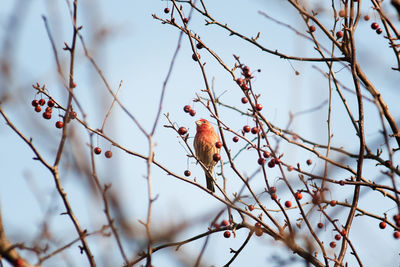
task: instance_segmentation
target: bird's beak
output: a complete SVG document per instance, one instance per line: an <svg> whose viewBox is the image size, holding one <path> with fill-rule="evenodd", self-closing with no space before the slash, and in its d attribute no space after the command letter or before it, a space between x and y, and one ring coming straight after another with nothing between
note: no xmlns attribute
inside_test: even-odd
<svg viewBox="0 0 400 267"><path fill-rule="evenodd" d="M195 124L198 126L200 126L202 124L200 120L196 121L195 120Z"/></svg>

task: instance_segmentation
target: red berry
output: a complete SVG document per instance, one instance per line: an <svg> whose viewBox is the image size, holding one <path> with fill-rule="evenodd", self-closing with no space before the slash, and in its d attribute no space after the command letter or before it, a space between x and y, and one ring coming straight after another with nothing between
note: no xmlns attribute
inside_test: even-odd
<svg viewBox="0 0 400 267"><path fill-rule="evenodd" d="M338 31L337 33L336 31L336 35L337 39L339 39L343 37L343 32L342 31Z"/></svg>
<svg viewBox="0 0 400 267"><path fill-rule="evenodd" d="M185 113L189 113L192 109L190 105L185 105L183 109Z"/></svg>
<svg viewBox="0 0 400 267"><path fill-rule="evenodd" d="M251 130L250 126L246 125L244 126L243 127L243 131L247 133L250 132L250 128Z"/></svg>
<svg viewBox="0 0 400 267"><path fill-rule="evenodd" d="M204 48L203 44L199 42L196 44L197 49L201 49Z"/></svg>
<svg viewBox="0 0 400 267"><path fill-rule="evenodd" d="M183 22L186 23L188 23L188 18L184 17L186 18L183 18Z"/></svg>
<svg viewBox="0 0 400 267"><path fill-rule="evenodd" d="M337 205L337 201L335 200L331 200L330 203L331 206L333 207Z"/></svg>
<svg viewBox="0 0 400 267"><path fill-rule="evenodd" d="M364 18L365 21L368 21L370 19L369 15L365 15Z"/></svg>
<svg viewBox="0 0 400 267"><path fill-rule="evenodd" d="M213 160L217 162L217 160L218 162L221 158L220 154L216 153L213 155Z"/></svg>
<svg viewBox="0 0 400 267"><path fill-rule="evenodd" d="M315 32L316 28L314 25L311 25L309 28L310 32Z"/></svg>
<svg viewBox="0 0 400 267"><path fill-rule="evenodd" d="M243 79L239 78L238 79L237 77L236 82L240 87L243 83Z"/></svg>
<svg viewBox="0 0 400 267"><path fill-rule="evenodd" d="M98 155L101 154L101 148L97 147L94 148L94 153Z"/></svg>
<svg viewBox="0 0 400 267"><path fill-rule="evenodd" d="M275 167L275 160L273 159L268 162L268 167L271 168Z"/></svg>
<svg viewBox="0 0 400 267"><path fill-rule="evenodd" d="M317 227L321 229L322 227L323 229L324 224L323 226L323 222L322 224L321 222L317 224Z"/></svg>
<svg viewBox="0 0 400 267"><path fill-rule="evenodd" d="M242 70L244 71L242 72L250 72L250 68L248 66L244 66Z"/></svg>
<svg viewBox="0 0 400 267"><path fill-rule="evenodd" d="M269 192L272 193L276 193L277 190L276 187L272 186L271 188L270 186Z"/></svg>
<svg viewBox="0 0 400 267"><path fill-rule="evenodd" d="M185 135L187 133L187 129L185 127L181 127L178 129L178 133L181 135Z"/></svg>
<svg viewBox="0 0 400 267"><path fill-rule="evenodd" d="M50 107L46 107L45 112L52 113L52 108Z"/></svg>
<svg viewBox="0 0 400 267"><path fill-rule="evenodd" d="M331 248L335 248L336 246L336 242L332 241L333 242L329 242L331 243L329 244Z"/></svg>
<svg viewBox="0 0 400 267"><path fill-rule="evenodd" d="M239 138L236 136L234 136L232 140L234 141L232 142L236 142L235 143L239 141Z"/></svg>
<svg viewBox="0 0 400 267"><path fill-rule="evenodd" d="M347 235L347 231L344 229L342 229L340 233L342 236L346 236Z"/></svg>
<svg viewBox="0 0 400 267"><path fill-rule="evenodd" d="M192 117L196 115L196 111L193 109L192 108L189 112L189 113Z"/></svg>
<svg viewBox="0 0 400 267"><path fill-rule="evenodd" d="M265 163L266 160L263 158L259 158L257 162L258 162L259 166L260 165L266 164Z"/></svg>
<svg viewBox="0 0 400 267"><path fill-rule="evenodd" d="M343 10L340 10L338 14L339 14L340 17L345 17L346 13L345 14L345 10L341 9Z"/></svg>
<svg viewBox="0 0 400 267"><path fill-rule="evenodd" d="M170 12L169 8L168 7L164 9L164 13L166 13L166 14Z"/></svg>
<svg viewBox="0 0 400 267"><path fill-rule="evenodd" d="M46 102L44 99L41 99L38 101L39 105L43 106Z"/></svg>
<svg viewBox="0 0 400 267"><path fill-rule="evenodd" d="M225 238L229 238L231 235L230 231L225 231L223 235L224 235Z"/></svg>
<svg viewBox="0 0 400 267"><path fill-rule="evenodd" d="M223 146L222 142L219 141L215 143L216 148L221 148Z"/></svg>
<svg viewBox="0 0 400 267"><path fill-rule="evenodd" d="M345 185L345 181L341 180L340 179L339 183L342 187L343 186Z"/></svg>
<svg viewBox="0 0 400 267"><path fill-rule="evenodd" d="M256 108L257 111L261 111L263 107L261 104L257 104L255 108Z"/></svg>
<svg viewBox="0 0 400 267"><path fill-rule="evenodd" d="M63 122L61 121L57 121L55 124L56 128L60 128L59 129L63 128Z"/></svg>
<svg viewBox="0 0 400 267"><path fill-rule="evenodd" d="M39 105L38 100L32 100L31 104L33 104L31 105L35 107Z"/></svg>
<svg viewBox="0 0 400 267"><path fill-rule="evenodd" d="M389 168L392 166L392 162L390 160L386 160L384 163L385 166Z"/></svg>
<svg viewBox="0 0 400 267"><path fill-rule="evenodd" d="M111 158L112 156L112 151L109 150L105 152L105 157L107 158Z"/></svg>
<svg viewBox="0 0 400 267"><path fill-rule="evenodd" d="M227 220L224 220L221 222L221 226L225 227L229 225L229 222Z"/></svg>
<svg viewBox="0 0 400 267"><path fill-rule="evenodd" d="M273 160L275 164L280 164L281 162L279 158L273 158L275 159L271 159Z"/></svg>
<svg viewBox="0 0 400 267"><path fill-rule="evenodd" d="M380 28L378 28L376 31L377 34L379 35L384 31Z"/></svg>
<svg viewBox="0 0 400 267"><path fill-rule="evenodd" d="M184 173L185 176L189 177L191 174L192 173L188 170L185 170Z"/></svg>
<svg viewBox="0 0 400 267"><path fill-rule="evenodd" d="M197 61L201 58L199 53L196 54L198 55L194 54L192 55L192 59L195 61Z"/></svg>
<svg viewBox="0 0 400 267"><path fill-rule="evenodd" d="M393 220L396 221L400 220L400 214L397 214L393 216Z"/></svg>
<svg viewBox="0 0 400 267"><path fill-rule="evenodd" d="M270 156L270 152L266 151L265 152L264 150L263 155L265 158L269 158Z"/></svg>
<svg viewBox="0 0 400 267"><path fill-rule="evenodd" d="M271 199L273 200L277 200L277 194L273 193L272 195L271 193Z"/></svg>
<svg viewBox="0 0 400 267"><path fill-rule="evenodd" d="M400 232L399 231L395 231L393 234L393 235L395 239L399 239L400 237Z"/></svg>
<svg viewBox="0 0 400 267"><path fill-rule="evenodd" d="M50 101L49 99L47 103L48 107L54 107L55 103L54 101L50 99Z"/></svg>
<svg viewBox="0 0 400 267"><path fill-rule="evenodd" d="M375 22L374 21L371 25L371 27L373 30L377 30L379 28L379 24Z"/></svg>
<svg viewBox="0 0 400 267"><path fill-rule="evenodd" d="M248 208L251 212L252 211L255 209L254 205L249 205Z"/></svg>
<svg viewBox="0 0 400 267"><path fill-rule="evenodd" d="M342 236L340 234L336 234L334 238L335 238L335 240L339 241L340 240Z"/></svg>
<svg viewBox="0 0 400 267"><path fill-rule="evenodd" d="M294 167L292 166L288 166L287 169L289 172L293 171L294 169Z"/></svg>
<svg viewBox="0 0 400 267"><path fill-rule="evenodd" d="M259 132L259 128L257 127L253 127L251 130L252 134L257 134Z"/></svg>
<svg viewBox="0 0 400 267"><path fill-rule="evenodd" d="M249 90L249 86L245 83L244 82L241 86L242 89L246 91L247 90Z"/></svg>
<svg viewBox="0 0 400 267"><path fill-rule="evenodd" d="M39 105L35 107L35 111L37 112L41 112L41 107Z"/></svg>
<svg viewBox="0 0 400 267"><path fill-rule="evenodd" d="M261 224L258 222L255 223L255 228L259 228L260 229L261 228Z"/></svg>
<svg viewBox="0 0 400 267"><path fill-rule="evenodd" d="M77 117L77 113L75 111L71 111L70 113L70 117L71 119L75 119Z"/></svg>
<svg viewBox="0 0 400 267"><path fill-rule="evenodd" d="M248 98L246 97L242 97L241 102L244 104L248 103Z"/></svg>
<svg viewBox="0 0 400 267"><path fill-rule="evenodd" d="M307 165L311 165L312 164L312 160L310 159L309 158L306 162Z"/></svg>
<svg viewBox="0 0 400 267"><path fill-rule="evenodd" d="M262 236L263 234L263 230L260 228L256 228L255 232L256 236Z"/></svg>
<svg viewBox="0 0 400 267"><path fill-rule="evenodd" d="M221 228L220 227L220 224L216 223L214 223L214 227L217 229Z"/></svg>
<svg viewBox="0 0 400 267"><path fill-rule="evenodd" d="M51 113L49 112L44 112L42 116L44 116L42 117L48 120L51 119Z"/></svg>
<svg viewBox="0 0 400 267"><path fill-rule="evenodd" d="M21 267L27 264L26 263L22 258L21 258L19 258L14 261L14 266L17 267Z"/></svg>
<svg viewBox="0 0 400 267"><path fill-rule="evenodd" d="M301 200L302 199L302 195L301 192L296 192L295 195L296 199Z"/></svg>
<svg viewBox="0 0 400 267"><path fill-rule="evenodd" d="M386 227L386 222L383 221L379 223L379 228L381 229L385 229Z"/></svg>
<svg viewBox="0 0 400 267"><path fill-rule="evenodd" d="M291 201L286 201L285 204L286 207L289 208L293 205L292 204Z"/></svg>

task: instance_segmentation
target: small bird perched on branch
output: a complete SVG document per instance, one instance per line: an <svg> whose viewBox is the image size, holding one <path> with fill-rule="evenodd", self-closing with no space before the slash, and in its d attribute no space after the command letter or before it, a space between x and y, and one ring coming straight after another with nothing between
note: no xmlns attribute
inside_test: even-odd
<svg viewBox="0 0 400 267"><path fill-rule="evenodd" d="M220 150L220 148L217 148L216 143L220 141L219 137L210 122L205 119L201 119L195 122L197 126L196 130L196 134L194 140L194 146L196 155L198 159L205 166L203 167L206 176L207 188L213 192L215 192L214 184L214 180L212 176L214 167L219 159L218 158ZM217 154L218 156L214 156Z"/></svg>

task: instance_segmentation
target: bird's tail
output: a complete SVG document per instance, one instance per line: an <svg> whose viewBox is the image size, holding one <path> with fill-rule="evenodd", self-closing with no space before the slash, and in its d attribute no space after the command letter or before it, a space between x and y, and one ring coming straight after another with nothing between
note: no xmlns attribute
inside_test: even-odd
<svg viewBox="0 0 400 267"><path fill-rule="evenodd" d="M213 192L215 192L214 184L214 180L210 173L212 173L212 171L205 171L206 177L207 188Z"/></svg>

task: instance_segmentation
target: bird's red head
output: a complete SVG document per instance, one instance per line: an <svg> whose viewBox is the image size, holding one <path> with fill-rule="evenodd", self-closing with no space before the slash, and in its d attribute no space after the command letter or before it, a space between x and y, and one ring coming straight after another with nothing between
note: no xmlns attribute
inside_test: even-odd
<svg viewBox="0 0 400 267"><path fill-rule="evenodd" d="M210 122L205 119L201 119L195 122L197 126L197 131L202 131L206 130L213 129L212 124L211 126Z"/></svg>

